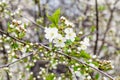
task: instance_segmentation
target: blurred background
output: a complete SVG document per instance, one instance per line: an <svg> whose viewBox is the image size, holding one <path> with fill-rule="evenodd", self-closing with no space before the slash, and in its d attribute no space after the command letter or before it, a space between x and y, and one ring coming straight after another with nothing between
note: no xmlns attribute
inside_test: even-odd
<svg viewBox="0 0 120 80"><path fill-rule="evenodd" d="M110 60L114 66L114 69L107 72L113 76L120 76L120 51L120 0L98 0L98 9L99 15L98 13L99 21L99 32L98 47L96 51L97 53L95 54L94 51L95 44L96 38L96 32L97 34L96 27L96 9L95 0L0 0L0 1L4 1L8 4L7 9L12 11L11 15L17 14L13 17L26 23L31 27L28 27L27 30L27 34L24 39L27 40L29 40L33 42L41 42L46 44L48 43L46 39L44 39L44 33L42 29L41 28L37 28L34 26L37 26L30 21L32 21L45 27L48 27L50 23L50 22L47 17L47 14L52 15L55 10L59 8L60 8L61 12L61 16L64 16L69 20L74 23L74 28L77 34L79 34L80 31L83 31L83 35L82 35L81 39L87 36L88 37L90 38L90 46L87 51L89 53L94 55L96 55L102 60ZM4 16L4 18L2 17L0 17L0 27L2 30L6 30L7 28L7 22L9 22L11 21L11 17L7 15L0 13L0 16ZM19 69L24 71L25 70L21 67L18 67L23 64L19 63L18 63L13 65L15 68L11 71L18 70L19 72ZM0 65L5 64L4 61L3 57L4 55L2 51L0 53ZM18 75L16 74L12 80L18 80L17 77ZM7 77L4 77L4 78L0 80L8 80ZM22 17L18 15L22 13ZM2 76L6 76L7 75L2 75ZM1 70L2 74L5 74L2 72ZM8 45L5 46L8 47ZM25 80L27 79L22 79ZM0 75L1 76L1 72Z"/></svg>

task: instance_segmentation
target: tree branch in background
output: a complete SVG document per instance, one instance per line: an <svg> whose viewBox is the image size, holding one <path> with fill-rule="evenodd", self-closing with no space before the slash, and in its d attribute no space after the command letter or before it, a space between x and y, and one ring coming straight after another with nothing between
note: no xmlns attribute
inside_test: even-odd
<svg viewBox="0 0 120 80"><path fill-rule="evenodd" d="M95 0L95 4L96 16L96 37L94 50L94 55L98 54L97 53L98 45L99 33L99 15L98 8L98 4L97 0Z"/></svg>
<svg viewBox="0 0 120 80"><path fill-rule="evenodd" d="M110 16L107 24L106 29L103 35L102 43L98 51L98 55L99 55L104 45L107 33L110 28L110 27L113 17L114 12L116 7L115 6L120 0L116 0L114 4L114 6L111 10L110 8Z"/></svg>
<svg viewBox="0 0 120 80"><path fill-rule="evenodd" d="M103 42L110 46L114 47L116 50L120 50L120 47L116 46L113 44L107 41L105 41ZM99 39L99 41L104 41L101 39Z"/></svg>
<svg viewBox="0 0 120 80"><path fill-rule="evenodd" d="M47 17L46 14L46 7L47 3L46 3L44 4L43 5L43 20L44 18L43 22L43 26L46 26Z"/></svg>
<svg viewBox="0 0 120 80"><path fill-rule="evenodd" d="M28 20L29 21L30 21L38 27L44 30L44 27L43 26L36 23L36 22L25 16L22 15L20 16Z"/></svg>

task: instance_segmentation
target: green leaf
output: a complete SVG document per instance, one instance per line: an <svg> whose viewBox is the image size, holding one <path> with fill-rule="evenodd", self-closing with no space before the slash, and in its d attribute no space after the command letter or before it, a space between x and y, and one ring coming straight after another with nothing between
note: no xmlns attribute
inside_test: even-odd
<svg viewBox="0 0 120 80"><path fill-rule="evenodd" d="M27 24L24 24L24 28L27 28Z"/></svg>
<svg viewBox="0 0 120 80"><path fill-rule="evenodd" d="M8 29L7 27L7 32L12 32L12 29L10 27L10 23L8 21L7 25Z"/></svg>
<svg viewBox="0 0 120 80"><path fill-rule="evenodd" d="M96 61L91 62L96 66L99 66L99 63Z"/></svg>
<svg viewBox="0 0 120 80"><path fill-rule="evenodd" d="M55 76L51 74L49 74L46 76L46 80L53 80Z"/></svg>
<svg viewBox="0 0 120 80"><path fill-rule="evenodd" d="M83 50L81 50L80 53L80 57L87 58L85 59L90 59L91 58L90 54L87 53Z"/></svg>
<svg viewBox="0 0 120 80"><path fill-rule="evenodd" d="M98 80L100 75L98 74L96 74L95 77L96 80Z"/></svg>
<svg viewBox="0 0 120 80"><path fill-rule="evenodd" d="M51 16L47 14L48 19L52 22L51 27L58 27L58 24L60 16L60 9L57 9L53 14L52 16L51 14Z"/></svg>
<svg viewBox="0 0 120 80"><path fill-rule="evenodd" d="M66 41L67 46L68 45L71 45L72 43L72 41L70 39Z"/></svg>
<svg viewBox="0 0 120 80"><path fill-rule="evenodd" d="M51 25L50 23L50 27L52 27L50 28L57 27L56 25L52 23Z"/></svg>
<svg viewBox="0 0 120 80"><path fill-rule="evenodd" d="M58 24L60 15L60 9L57 9L54 13L52 17L53 17L55 24Z"/></svg>
<svg viewBox="0 0 120 80"><path fill-rule="evenodd" d="M26 33L22 32L20 33L19 34L19 38L22 38L26 35L24 34Z"/></svg>
<svg viewBox="0 0 120 80"><path fill-rule="evenodd" d="M15 49L19 47L17 43L15 42L14 41L11 45L11 47Z"/></svg>
<svg viewBox="0 0 120 80"><path fill-rule="evenodd" d="M106 7L102 5L103 6L99 6L98 9L100 11L106 10L105 9Z"/></svg>
<svg viewBox="0 0 120 80"><path fill-rule="evenodd" d="M54 20L52 16L50 16L47 14L48 19L52 22L54 23Z"/></svg>
<svg viewBox="0 0 120 80"><path fill-rule="evenodd" d="M94 27L96 26L92 26L90 29L91 32L94 32L96 28Z"/></svg>
<svg viewBox="0 0 120 80"><path fill-rule="evenodd" d="M29 60L26 58L24 58L23 61L26 62Z"/></svg>
<svg viewBox="0 0 120 80"><path fill-rule="evenodd" d="M7 26L10 27L10 22L9 23L8 21Z"/></svg>

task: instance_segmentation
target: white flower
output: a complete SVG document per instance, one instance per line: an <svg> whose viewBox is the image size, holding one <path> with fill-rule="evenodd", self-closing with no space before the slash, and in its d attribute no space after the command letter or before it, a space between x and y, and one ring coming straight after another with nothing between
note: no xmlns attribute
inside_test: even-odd
<svg viewBox="0 0 120 80"><path fill-rule="evenodd" d="M21 23L20 28L24 29L25 28L23 23L22 25Z"/></svg>
<svg viewBox="0 0 120 80"><path fill-rule="evenodd" d="M72 52L72 50L70 49L68 49L67 52Z"/></svg>
<svg viewBox="0 0 120 80"><path fill-rule="evenodd" d="M87 48L87 46L91 45L89 43L89 39L88 38L84 38L84 40L80 42L81 46L77 48L78 50L79 51L88 49Z"/></svg>
<svg viewBox="0 0 120 80"><path fill-rule="evenodd" d="M45 38L49 40L49 42L52 42L53 39L57 37L58 33L58 29L56 28L45 28L45 34L46 32L45 37Z"/></svg>
<svg viewBox="0 0 120 80"><path fill-rule="evenodd" d="M14 25L10 24L10 27L13 28L14 28Z"/></svg>
<svg viewBox="0 0 120 80"><path fill-rule="evenodd" d="M83 32L81 31L79 31L79 34L83 34Z"/></svg>
<svg viewBox="0 0 120 80"><path fill-rule="evenodd" d="M62 17L59 19L66 21L64 22L66 25L67 26L75 27L75 24L66 19L64 16L60 16Z"/></svg>
<svg viewBox="0 0 120 80"><path fill-rule="evenodd" d="M112 64L111 66L113 70L115 68Z"/></svg>
<svg viewBox="0 0 120 80"><path fill-rule="evenodd" d="M89 38L84 38L84 40L80 42L83 46L84 45L89 46L90 45L89 42Z"/></svg>
<svg viewBox="0 0 120 80"><path fill-rule="evenodd" d="M70 26L75 27L74 23L71 22L67 20L65 20L65 24L68 26Z"/></svg>
<svg viewBox="0 0 120 80"><path fill-rule="evenodd" d="M61 34L56 35L58 36L53 40L53 43L55 43L55 46L58 47L64 47L65 45L65 41L66 41L64 37L63 38Z"/></svg>
<svg viewBox="0 0 120 80"><path fill-rule="evenodd" d="M81 50L86 50L87 48L87 46L85 45L81 45Z"/></svg>
<svg viewBox="0 0 120 80"><path fill-rule="evenodd" d="M73 42L75 39L76 35L72 28L67 28L63 31L66 33L65 38L67 39L69 39Z"/></svg>
<svg viewBox="0 0 120 80"><path fill-rule="evenodd" d="M40 78L40 76L37 76L37 78Z"/></svg>
<svg viewBox="0 0 120 80"><path fill-rule="evenodd" d="M16 30L20 31L20 28L19 27L15 27Z"/></svg>
<svg viewBox="0 0 120 80"><path fill-rule="evenodd" d="M92 56L93 60L94 59L98 57L95 55Z"/></svg>
<svg viewBox="0 0 120 80"><path fill-rule="evenodd" d="M79 47L77 47L78 51L85 50L87 49L87 46L86 45L82 45Z"/></svg>
<svg viewBox="0 0 120 80"><path fill-rule="evenodd" d="M91 76L87 76L87 79L90 80L91 80Z"/></svg>
<svg viewBox="0 0 120 80"><path fill-rule="evenodd" d="M109 80L105 77L103 77L103 80Z"/></svg>
<svg viewBox="0 0 120 80"><path fill-rule="evenodd" d="M12 22L16 23L18 21L15 19L13 19Z"/></svg>
<svg viewBox="0 0 120 80"><path fill-rule="evenodd" d="M66 20L67 19L63 16L62 15L60 19L62 20Z"/></svg>
<svg viewBox="0 0 120 80"><path fill-rule="evenodd" d="M19 20L16 22L19 24L23 23Z"/></svg>
<svg viewBox="0 0 120 80"><path fill-rule="evenodd" d="M60 77L58 77L58 80L62 80L62 78Z"/></svg>
<svg viewBox="0 0 120 80"><path fill-rule="evenodd" d="M66 34L69 33L73 32L73 29L71 28L66 28L64 31Z"/></svg>
<svg viewBox="0 0 120 80"><path fill-rule="evenodd" d="M77 47L78 51L81 51L81 47Z"/></svg>

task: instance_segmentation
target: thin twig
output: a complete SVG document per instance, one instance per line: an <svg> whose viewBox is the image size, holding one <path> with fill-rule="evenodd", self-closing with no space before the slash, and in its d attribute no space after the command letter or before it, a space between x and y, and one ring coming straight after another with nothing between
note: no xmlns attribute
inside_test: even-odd
<svg viewBox="0 0 120 80"><path fill-rule="evenodd" d="M36 51L33 53L31 53L17 60L12 62L5 65L0 66L0 68L8 67L13 64L20 61L21 60L22 60L36 53Z"/></svg>
<svg viewBox="0 0 120 80"><path fill-rule="evenodd" d="M0 32L9 37L23 44L27 44L25 42L16 38L12 36L8 33L3 31L3 30L0 29Z"/></svg>
<svg viewBox="0 0 120 80"><path fill-rule="evenodd" d="M42 29L44 29L44 27L43 26L36 23L36 22L25 16L22 15L20 16L30 21L38 27Z"/></svg>
<svg viewBox="0 0 120 80"><path fill-rule="evenodd" d="M85 38L86 37L87 37L96 33L96 31L94 32L90 32L86 34L81 36L81 38L80 36L81 40Z"/></svg>

